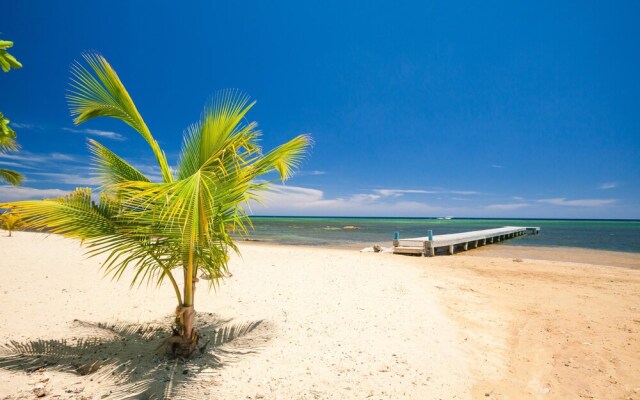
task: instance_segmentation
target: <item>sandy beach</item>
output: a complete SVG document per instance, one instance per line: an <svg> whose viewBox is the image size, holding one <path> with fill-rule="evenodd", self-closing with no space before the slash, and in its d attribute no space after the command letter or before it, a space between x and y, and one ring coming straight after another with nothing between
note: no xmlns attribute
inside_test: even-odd
<svg viewBox="0 0 640 400"><path fill-rule="evenodd" d="M144 393L131 398L270 399L640 399L640 256L633 254L570 249L524 248L498 245L454 255L431 258L362 253L353 250L280 246L258 243L241 243L242 257L233 256L230 266L233 275L214 290L201 281L196 294L196 308L202 323L201 332L212 339L204 354L186 364L154 354L158 345L166 335L175 301L170 286L129 288L130 274L115 282L101 276L100 258L86 259L78 242L51 235L17 232L10 238L0 231L0 324L0 344L0 399L31 399L44 392L43 398L68 399L124 398L126 393Z"/></svg>

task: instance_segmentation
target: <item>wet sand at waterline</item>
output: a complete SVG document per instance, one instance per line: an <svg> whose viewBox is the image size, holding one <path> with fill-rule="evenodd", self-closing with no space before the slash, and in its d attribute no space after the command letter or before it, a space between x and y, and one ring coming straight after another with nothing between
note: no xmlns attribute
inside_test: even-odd
<svg viewBox="0 0 640 400"><path fill-rule="evenodd" d="M70 399L119 398L128 391L162 396L173 391L174 398L215 399L565 399L569 398L640 399L640 270L621 266L637 266L637 254L597 252L597 257L578 249L567 249L555 258L545 249L526 248L527 254L508 245L431 258L362 253L351 250L267 245L263 243L241 243L242 258L234 256L230 265L233 276L211 291L202 279L196 292L196 309L203 324L201 331L212 340L204 354L185 364L177 360L169 361L153 352L163 338L176 302L170 284L129 289L131 274L126 273L119 282L102 277L99 258L86 259L78 242L54 236L16 231L11 239L0 231L0 343L5 345L0 354L0 399L36 398L34 390L43 390L47 398ZM29 357L39 351L43 357Z"/></svg>

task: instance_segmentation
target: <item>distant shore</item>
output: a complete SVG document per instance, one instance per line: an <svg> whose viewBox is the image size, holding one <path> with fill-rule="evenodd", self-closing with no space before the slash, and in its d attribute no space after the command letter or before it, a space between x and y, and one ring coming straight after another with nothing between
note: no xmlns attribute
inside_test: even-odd
<svg viewBox="0 0 640 400"><path fill-rule="evenodd" d="M197 378L190 394L203 399L225 398L418 399L430 398L489 399L520 398L636 398L640 393L637 378L640 374L640 271L637 267L638 254L577 249L495 245L450 256L414 257L321 247L275 245L263 242L239 242L243 257L233 256L229 267L233 275L213 291L202 280L196 293L199 316L220 328L238 323L259 323L258 327L239 340L222 347L215 369L202 358L180 367L172 384L178 387ZM129 288L130 272L117 283L103 278L99 269L102 258L86 259L79 242L51 235L17 231L11 239L0 230L0 300L4 305L0 315L0 345L14 340L24 346L43 340L66 338L72 344L98 335L90 323L116 324L120 322L167 325L175 305L171 289L166 283L159 287ZM153 351L162 337L135 341L135 330L131 337L95 347L80 348L78 357L88 360L97 354L106 359L129 360L136 372L120 378L125 381L99 380L99 372L81 375L73 368L59 373L53 364L32 371L0 369L0 392L8 398L32 397L37 384L59 399L96 398L126 383L144 389L146 377L157 385L167 385L168 370L157 368L159 360Z"/></svg>

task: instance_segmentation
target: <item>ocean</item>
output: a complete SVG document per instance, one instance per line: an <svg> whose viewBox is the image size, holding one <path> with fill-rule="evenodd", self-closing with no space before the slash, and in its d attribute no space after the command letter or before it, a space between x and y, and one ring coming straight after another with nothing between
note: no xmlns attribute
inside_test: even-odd
<svg viewBox="0 0 640 400"><path fill-rule="evenodd" d="M572 247L640 253L640 220L562 220L540 219L480 219L392 218L297 217L251 217L255 228L249 235L250 239L281 244L354 248L370 246L376 244L391 246L394 232L399 232L401 238L427 236L427 230L432 230L434 235L462 232L508 226L536 226L541 228L541 235L528 235L502 242L504 245ZM344 230L345 225L360 228L355 230Z"/></svg>

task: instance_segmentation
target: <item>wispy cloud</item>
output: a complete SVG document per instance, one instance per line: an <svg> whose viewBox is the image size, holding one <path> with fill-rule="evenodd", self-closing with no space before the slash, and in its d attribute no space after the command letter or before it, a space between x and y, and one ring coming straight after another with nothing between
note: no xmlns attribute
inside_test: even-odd
<svg viewBox="0 0 640 400"><path fill-rule="evenodd" d="M47 167L45 165L41 165L53 161L57 162L64 161L74 161L75 157L71 155L60 153L39 154L33 153L26 151L21 151L18 153L4 153L0 154L0 159L5 159L24 162L29 163L37 163L41 166Z"/></svg>
<svg viewBox="0 0 640 400"><path fill-rule="evenodd" d="M430 193L425 190L407 189L377 189L373 191L381 196L388 197L399 197L405 194L425 194Z"/></svg>
<svg viewBox="0 0 640 400"><path fill-rule="evenodd" d="M425 190L421 189L377 189L373 191L381 196L388 197L399 197L405 194L441 194L464 195L476 195L481 193L476 191L462 190L434 189Z"/></svg>
<svg viewBox="0 0 640 400"><path fill-rule="evenodd" d="M598 188L604 190L613 189L618 187L619 186L618 183L612 182L607 182L609 183L604 183L599 186Z"/></svg>
<svg viewBox="0 0 640 400"><path fill-rule="evenodd" d="M11 122L10 124L13 128L18 129L38 130L42 129L42 126L34 124L28 123Z"/></svg>
<svg viewBox="0 0 640 400"><path fill-rule="evenodd" d="M7 161L1 161L0 159L0 165L5 166L16 168L33 169L35 169L35 167L29 166L22 163Z"/></svg>
<svg viewBox="0 0 640 400"><path fill-rule="evenodd" d="M363 203L376 201L382 197L380 195L370 194L356 194L350 197L350 201L358 203Z"/></svg>
<svg viewBox="0 0 640 400"><path fill-rule="evenodd" d="M326 173L325 171L317 170L306 171L302 170L304 171L299 171L294 175L299 176L316 176L325 175Z"/></svg>
<svg viewBox="0 0 640 400"><path fill-rule="evenodd" d="M98 186L100 183L98 178L86 175L73 174L57 173L33 173L30 175L35 175L45 177L47 182L59 183L69 185L80 185ZM36 182L38 180L32 180Z"/></svg>
<svg viewBox="0 0 640 400"><path fill-rule="evenodd" d="M513 210L531 206L527 203L506 203L504 204L493 204L486 206L486 209L493 210Z"/></svg>
<svg viewBox="0 0 640 400"><path fill-rule="evenodd" d="M62 130L74 133L78 133L95 136L107 138L109 139L122 141L125 140L125 137L118 133L111 131L100 130L94 129L86 129L66 128L65 126Z"/></svg>
<svg viewBox="0 0 640 400"><path fill-rule="evenodd" d="M453 190L452 190L450 191L443 191L439 193L446 194L467 195L475 195L480 194L480 192L474 191Z"/></svg>
<svg viewBox="0 0 640 400"><path fill-rule="evenodd" d="M66 195L68 191L57 189L39 189L27 187L0 186L0 201L5 202L32 199L52 198Z"/></svg>
<svg viewBox="0 0 640 400"><path fill-rule="evenodd" d="M565 198L550 198L546 199L537 200L541 203L563 206L588 207L600 207L610 205L615 203L617 201L614 199L582 199L568 200Z"/></svg>
<svg viewBox="0 0 640 400"><path fill-rule="evenodd" d="M504 168L504 166L497 164L492 164L491 167L495 168L500 168L498 169L503 168Z"/></svg>
<svg viewBox="0 0 640 400"><path fill-rule="evenodd" d="M52 160L65 161L74 161L75 159L74 157L66 154L60 153L51 153L50 156Z"/></svg>
<svg viewBox="0 0 640 400"><path fill-rule="evenodd" d="M329 215L360 216L383 215L390 216L453 215L457 214L458 209L434 206L424 202L402 201L386 192L386 197L378 192L374 193L355 194L343 197L327 198L322 190L302 187L279 185L273 185L271 190L263 195L261 204L251 203L250 208L255 213L265 215Z"/></svg>

